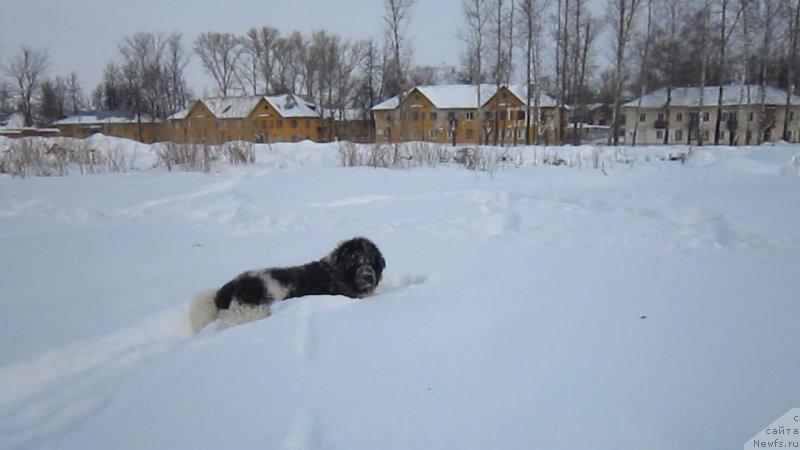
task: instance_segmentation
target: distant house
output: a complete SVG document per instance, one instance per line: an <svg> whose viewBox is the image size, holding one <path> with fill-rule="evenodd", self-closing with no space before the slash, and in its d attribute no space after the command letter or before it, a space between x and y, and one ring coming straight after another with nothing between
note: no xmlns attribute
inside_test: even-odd
<svg viewBox="0 0 800 450"><path fill-rule="evenodd" d="M327 132L315 105L294 94L285 95L204 98L196 100L187 109L169 117L164 137L171 141L189 143L207 143L216 144L234 140L240 140L256 142L295 142L305 140L319 141Z"/></svg>
<svg viewBox="0 0 800 450"><path fill-rule="evenodd" d="M24 127L24 117L22 113L16 112L4 117L0 116L0 136L11 138L17 138L37 136L46 137L57 136L60 130L53 128Z"/></svg>
<svg viewBox="0 0 800 450"><path fill-rule="evenodd" d="M131 139L146 143L151 143L161 140L162 122L154 119L147 115L121 111L104 111L85 112L56 121L53 125L58 129L61 135L66 137L83 138L99 133L109 136Z"/></svg>
<svg viewBox="0 0 800 450"><path fill-rule="evenodd" d="M523 86L501 86L499 90L495 85L483 84L479 85L431 85L414 87L403 96L401 105L399 97L395 96L373 107L377 142L421 141L444 143L464 143L475 144L480 142L497 143L503 145L522 144L526 142L526 134L530 132L531 142L535 142L538 134L542 134L542 140L553 142L555 130L554 118L555 100L545 94L541 94L538 113L544 125L540 129L532 116L530 129L526 129L526 118L528 114L537 114L532 103L525 102L526 90Z"/></svg>
<svg viewBox="0 0 800 450"><path fill-rule="evenodd" d="M665 87L622 105L625 121L624 139L626 143L632 143L635 137L636 144L689 144L693 143L714 144L718 109L721 109L719 143L726 145L755 145L765 142L773 142L783 139L784 121L786 114L787 91L767 86L763 91L761 85L723 85L722 101L719 105L719 86L673 88L669 94ZM790 100L788 128L790 142L800 142L800 97L792 96Z"/></svg>

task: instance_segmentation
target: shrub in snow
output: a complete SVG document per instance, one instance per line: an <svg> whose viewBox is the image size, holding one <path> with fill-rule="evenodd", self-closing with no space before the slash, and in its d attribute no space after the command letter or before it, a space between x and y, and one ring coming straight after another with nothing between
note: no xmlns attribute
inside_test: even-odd
<svg viewBox="0 0 800 450"><path fill-rule="evenodd" d="M255 162L255 155L254 144L241 141L232 141L221 145L201 144L183 144L170 142L155 144L152 147L157 157L156 165L163 165L170 172L174 167L189 171L195 171L210 172L213 163L223 160L228 163L241 165L246 164L251 164Z"/></svg>
<svg viewBox="0 0 800 450"><path fill-rule="evenodd" d="M6 173L16 177L41 176L62 176L72 173L84 174L114 172L124 172L133 167L134 161L130 154L112 141L94 141L87 139L59 138L24 138L9 141L0 158L0 173Z"/></svg>

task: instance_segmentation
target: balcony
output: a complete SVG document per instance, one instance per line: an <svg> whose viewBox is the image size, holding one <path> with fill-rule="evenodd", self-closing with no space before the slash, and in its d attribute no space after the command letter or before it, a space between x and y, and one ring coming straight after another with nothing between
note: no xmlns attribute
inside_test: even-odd
<svg viewBox="0 0 800 450"><path fill-rule="evenodd" d="M669 125L669 123L665 120L656 120L654 125L655 129L667 129Z"/></svg>

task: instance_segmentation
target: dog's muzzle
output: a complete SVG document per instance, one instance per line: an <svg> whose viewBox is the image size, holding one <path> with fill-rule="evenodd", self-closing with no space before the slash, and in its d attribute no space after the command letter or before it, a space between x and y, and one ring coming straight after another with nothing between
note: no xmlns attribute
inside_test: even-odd
<svg viewBox="0 0 800 450"><path fill-rule="evenodd" d="M377 278L374 269L368 265L364 265L359 267L356 271L355 277L355 281L356 287L360 290L364 290L371 289L375 286L377 282Z"/></svg>

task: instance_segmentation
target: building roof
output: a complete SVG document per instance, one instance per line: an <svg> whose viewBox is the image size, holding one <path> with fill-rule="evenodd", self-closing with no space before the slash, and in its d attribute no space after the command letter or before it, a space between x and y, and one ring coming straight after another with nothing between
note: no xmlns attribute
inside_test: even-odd
<svg viewBox="0 0 800 450"><path fill-rule="evenodd" d="M114 124L135 123L141 120L141 122L153 122L153 120L149 115L141 114L139 119L135 113L122 111L93 111L91 112L85 112L56 121L52 125L81 125L104 124Z"/></svg>
<svg viewBox="0 0 800 450"><path fill-rule="evenodd" d="M315 105L294 94L283 94L272 96L216 97L199 99L218 119L239 119L248 117L263 98L284 118L319 117ZM171 115L170 119L184 119L188 114L188 109Z"/></svg>
<svg viewBox="0 0 800 450"><path fill-rule="evenodd" d="M497 93L497 86L493 84L470 85L460 84L451 84L449 85L424 85L413 88L425 96L437 109L472 109L477 108L479 88L482 107ZM397 108L399 104L398 96L395 96L373 107L372 110L392 110ZM525 84L508 85L508 89L524 103L526 95ZM540 100L540 106L555 106L555 100L545 93L541 93Z"/></svg>
<svg viewBox="0 0 800 450"><path fill-rule="evenodd" d="M752 105L761 104L763 91L765 103L769 105L785 105L787 92L768 85L764 91L760 85L724 85L723 90L722 106L741 105ZM672 87L670 106L696 107L700 106L700 97L702 91L705 106L718 105L719 91L719 86L707 86L701 91L701 87ZM641 106L645 108L658 108L665 107L667 102L667 88L661 88L647 94L641 98ZM622 107L637 107L640 99L636 99L622 105ZM800 97L792 95L791 104L800 104Z"/></svg>

